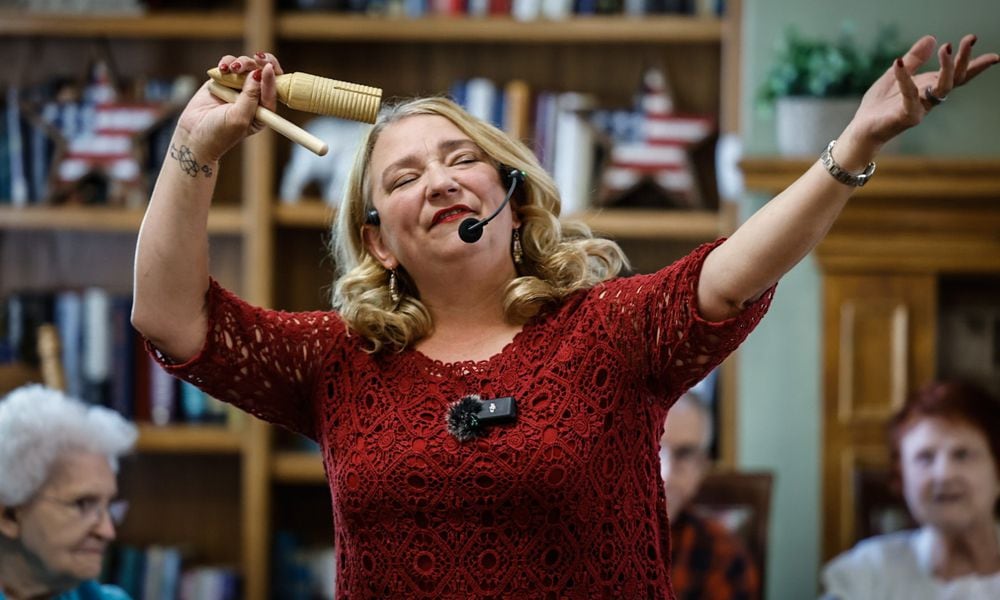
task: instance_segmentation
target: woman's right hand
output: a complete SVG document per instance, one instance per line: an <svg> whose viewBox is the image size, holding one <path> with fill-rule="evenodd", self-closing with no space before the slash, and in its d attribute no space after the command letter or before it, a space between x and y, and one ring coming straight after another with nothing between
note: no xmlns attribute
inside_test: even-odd
<svg viewBox="0 0 1000 600"><path fill-rule="evenodd" d="M215 97L209 90L209 81L205 82L188 103L178 120L178 130L186 136L186 143L200 160L208 162L218 161L227 151L248 136L261 130L264 126L253 118L258 105L274 110L276 106L276 94L275 77L284 73L274 54L260 52L253 56L240 56L226 55L219 60L217 66L224 73L245 74L246 78L236 103L229 103Z"/></svg>

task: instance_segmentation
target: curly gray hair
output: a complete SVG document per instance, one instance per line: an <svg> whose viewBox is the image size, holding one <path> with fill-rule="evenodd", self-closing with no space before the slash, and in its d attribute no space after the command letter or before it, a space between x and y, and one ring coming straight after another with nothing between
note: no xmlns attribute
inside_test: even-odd
<svg viewBox="0 0 1000 600"><path fill-rule="evenodd" d="M44 484L50 474L50 469L62 453L69 451L86 451L106 456L112 469L117 471L119 457L130 451L138 435L135 427L116 412L99 406L89 406L56 390L33 384L17 388L0 401L0 480L0 505L17 506L27 502Z"/></svg>

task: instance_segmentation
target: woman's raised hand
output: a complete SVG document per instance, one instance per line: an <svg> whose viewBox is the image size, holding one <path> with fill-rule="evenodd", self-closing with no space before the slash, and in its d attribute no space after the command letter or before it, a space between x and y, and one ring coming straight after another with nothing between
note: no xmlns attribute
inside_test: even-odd
<svg viewBox="0 0 1000 600"><path fill-rule="evenodd" d="M917 41L903 57L898 59L867 91L848 129L849 134L878 148L895 136L920 123L930 110L939 104L957 87L966 84L988 68L1000 62L1000 55L994 53L984 54L973 59L971 51L976 39L975 35L967 35L960 41L957 53L953 52L952 43L947 43L937 48L940 67L937 71L916 72L931 57L937 45L935 38L928 35Z"/></svg>
<svg viewBox="0 0 1000 600"><path fill-rule="evenodd" d="M277 103L275 77L283 73L280 65L274 54L259 52L252 56L240 56L226 55L219 60L217 67L224 73L247 74L244 85L236 103L229 103L216 98L208 89L207 80L189 102L179 118L178 127L187 136L186 143L201 161L216 161L231 148L248 136L260 131L264 126L254 120L254 114L259 104L273 111Z"/></svg>

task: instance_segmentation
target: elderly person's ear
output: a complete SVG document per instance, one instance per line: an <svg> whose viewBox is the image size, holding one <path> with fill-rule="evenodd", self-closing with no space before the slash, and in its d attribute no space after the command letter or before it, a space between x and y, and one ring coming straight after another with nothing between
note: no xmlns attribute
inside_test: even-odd
<svg viewBox="0 0 1000 600"><path fill-rule="evenodd" d="M16 513L14 508L0 505L0 533L6 537L13 539L17 538L19 534L19 525Z"/></svg>

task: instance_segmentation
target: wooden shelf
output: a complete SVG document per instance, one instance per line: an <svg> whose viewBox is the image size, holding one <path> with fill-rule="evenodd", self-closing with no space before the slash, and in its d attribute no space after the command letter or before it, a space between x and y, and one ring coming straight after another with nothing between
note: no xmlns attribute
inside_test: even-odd
<svg viewBox="0 0 1000 600"><path fill-rule="evenodd" d="M719 212L709 211L700 211L656 209L602 209L564 216L565 219L579 219L588 224L597 235L626 239L645 239L687 241L711 241L723 234L723 224Z"/></svg>
<svg viewBox="0 0 1000 600"><path fill-rule="evenodd" d="M569 215L565 219L582 220L598 234L617 238L636 239L666 239L684 241L712 241L723 233L722 221L719 213L711 211L660 210L654 209L599 209L581 213ZM274 207L274 221L280 226L307 229L329 229L335 214L335 210L317 200L305 200L295 204L280 203Z"/></svg>
<svg viewBox="0 0 1000 600"><path fill-rule="evenodd" d="M241 452L243 444L239 431L219 425L181 425L159 426L148 424L140 424L137 451L146 453L237 454Z"/></svg>
<svg viewBox="0 0 1000 600"><path fill-rule="evenodd" d="M890 198L979 198L1000 199L1000 159L966 158L935 158L911 156L887 156L877 159L877 170L870 183L856 192L860 196ZM746 187L752 190L773 193L782 191L802 174L816 161L812 158L753 157L745 159L739 164L745 176Z"/></svg>
<svg viewBox="0 0 1000 600"><path fill-rule="evenodd" d="M238 39L244 36L244 16L236 11L152 13L133 15L107 15L44 13L34 13L22 11L2 10L0 14L0 34L11 35L84 38L93 36L127 38Z"/></svg>
<svg viewBox="0 0 1000 600"><path fill-rule="evenodd" d="M322 484L326 482L326 477L321 457L318 453L295 451L280 451L273 454L271 462L271 473L274 480L280 483L316 484Z"/></svg>
<svg viewBox="0 0 1000 600"><path fill-rule="evenodd" d="M127 209L101 206L89 207L66 206L58 207L36 206L16 207L0 207L0 229L9 230L62 230L85 231L99 233L133 233L138 231L144 214L144 209ZM215 234L240 234L243 229L243 217L240 207L221 207L211 209L208 225L209 232Z"/></svg>
<svg viewBox="0 0 1000 600"><path fill-rule="evenodd" d="M439 17L412 19L329 13L304 12L279 14L276 25L277 35L282 38L302 40L350 41L464 43L592 43L596 44L671 43L719 43L722 38L722 23L721 19L678 16L647 16L640 18L601 16L569 18L565 20L540 20L524 22L498 17L483 18Z"/></svg>
<svg viewBox="0 0 1000 600"><path fill-rule="evenodd" d="M292 228L313 229L326 229L330 227L336 214L336 210L332 207L317 199L305 199L297 203L281 203L274 205L273 214L276 225Z"/></svg>

